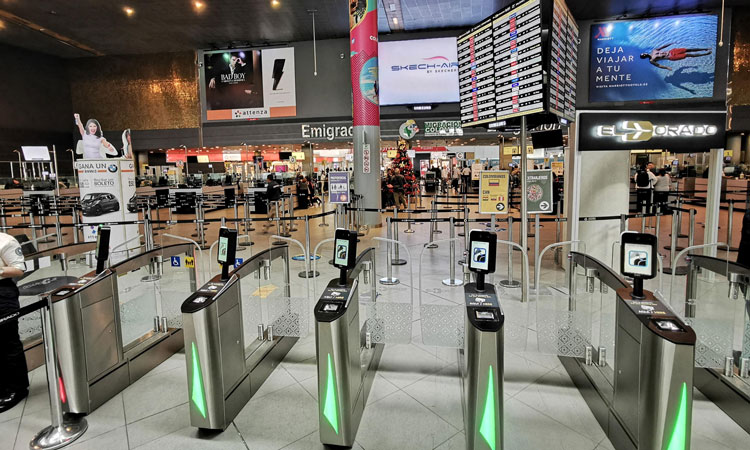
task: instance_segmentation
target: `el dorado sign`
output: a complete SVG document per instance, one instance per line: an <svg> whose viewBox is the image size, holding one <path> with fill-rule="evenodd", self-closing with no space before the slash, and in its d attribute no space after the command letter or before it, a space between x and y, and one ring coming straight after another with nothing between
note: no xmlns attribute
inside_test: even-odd
<svg viewBox="0 0 750 450"><path fill-rule="evenodd" d="M682 111L668 112L629 111L625 112L613 112L598 111L594 112L581 112L579 120L579 151L608 150L662 149L678 152L706 151L712 148L723 148L725 144L725 128L726 116L725 112L703 111L686 112Z"/></svg>

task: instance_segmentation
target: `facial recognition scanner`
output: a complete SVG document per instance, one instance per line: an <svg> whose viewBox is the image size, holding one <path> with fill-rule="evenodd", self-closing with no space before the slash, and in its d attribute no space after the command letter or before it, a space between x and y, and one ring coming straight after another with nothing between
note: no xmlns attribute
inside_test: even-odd
<svg viewBox="0 0 750 450"><path fill-rule="evenodd" d="M319 408L319 431L321 443L328 445L349 447L353 445L362 415L383 350L383 344L371 344L360 322L359 309L358 275L365 265L359 262L365 255L375 249L367 249L357 259L357 231L336 229L334 241L334 266L340 269L340 277L330 281L320 297L315 307Z"/></svg>
<svg viewBox="0 0 750 450"><path fill-rule="evenodd" d="M622 235L620 264L622 275L633 278L633 287L632 298L644 298L643 285L643 280L656 278L657 273L657 263L655 259L657 256L657 238L655 235L640 233L625 233Z"/></svg>
<svg viewBox="0 0 750 450"><path fill-rule="evenodd" d="M494 273L495 269L497 238L494 232L471 230L469 242L469 270L475 274L476 282L464 285L466 311L465 328L465 345L460 366L464 401L463 408L467 449L503 449L503 396L504 344L503 332L504 316L493 284L485 284L485 276Z"/></svg>
<svg viewBox="0 0 750 450"><path fill-rule="evenodd" d="M109 246L111 230L110 227L100 226L97 232L97 237L95 253L96 261L97 261L95 274L99 274L104 271L105 265L109 256Z"/></svg>
<svg viewBox="0 0 750 450"><path fill-rule="evenodd" d="M635 448L639 450L690 450L694 357L696 336L694 331L663 303L650 292L643 290L643 280L656 277L657 238L653 234L627 233L622 235L621 252L621 273L633 278L633 288L622 288L617 290L614 379L614 393L609 415L621 436L623 432L629 439L619 441L629 443L616 448Z"/></svg>
<svg viewBox="0 0 750 450"><path fill-rule="evenodd" d="M218 246L217 260L221 267L221 280L226 282L229 278L229 268L234 266L236 259L236 247L238 235L237 230L221 227L219 231Z"/></svg>

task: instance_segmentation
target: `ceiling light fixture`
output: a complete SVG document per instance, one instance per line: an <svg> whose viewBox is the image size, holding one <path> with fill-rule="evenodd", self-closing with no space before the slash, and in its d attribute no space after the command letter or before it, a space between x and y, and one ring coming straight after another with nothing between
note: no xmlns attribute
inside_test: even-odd
<svg viewBox="0 0 750 450"><path fill-rule="evenodd" d="M0 20L0 30L6 29L5 28L6 26L4 21Z"/></svg>
<svg viewBox="0 0 750 450"><path fill-rule="evenodd" d="M194 8L198 11L202 11L205 7L205 3L202 1L197 1L197 0L193 2L193 4Z"/></svg>
<svg viewBox="0 0 750 450"><path fill-rule="evenodd" d="M392 20L394 25L398 25L398 19L397 17L393 17Z"/></svg>
<svg viewBox="0 0 750 450"><path fill-rule="evenodd" d="M271 5L273 8L277 8L281 6L281 2L278 0L271 0Z"/></svg>
<svg viewBox="0 0 750 450"><path fill-rule="evenodd" d="M135 11L132 7L126 6L122 8L124 12L128 17L132 17L135 13Z"/></svg>

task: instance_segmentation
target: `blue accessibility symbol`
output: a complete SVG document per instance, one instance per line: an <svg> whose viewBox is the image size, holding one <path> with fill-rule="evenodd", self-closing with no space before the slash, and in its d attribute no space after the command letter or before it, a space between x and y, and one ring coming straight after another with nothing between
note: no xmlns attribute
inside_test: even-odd
<svg viewBox="0 0 750 450"><path fill-rule="evenodd" d="M181 265L181 261L179 256L172 256L171 259L171 267L180 267Z"/></svg>
<svg viewBox="0 0 750 450"><path fill-rule="evenodd" d="M244 263L244 258L235 258L235 261L234 268L237 268Z"/></svg>

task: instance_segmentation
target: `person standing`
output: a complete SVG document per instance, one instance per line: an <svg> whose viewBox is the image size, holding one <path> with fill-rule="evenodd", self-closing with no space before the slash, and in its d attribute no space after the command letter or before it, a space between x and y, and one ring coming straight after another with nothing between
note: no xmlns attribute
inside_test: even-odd
<svg viewBox="0 0 750 450"><path fill-rule="evenodd" d="M471 178L471 170L469 166L465 165L461 172L461 175L462 193L468 193L469 191L469 185Z"/></svg>
<svg viewBox="0 0 750 450"><path fill-rule="evenodd" d="M654 184L654 198L655 208L664 213L668 212L669 193L671 186L671 178L665 169L661 168L659 171Z"/></svg>
<svg viewBox="0 0 750 450"><path fill-rule="evenodd" d="M396 207L400 209L406 209L406 204L404 192L406 182L404 177L400 174L400 170L398 168L394 170L394 175L392 179L391 183L393 187L394 195L394 202Z"/></svg>
<svg viewBox="0 0 750 450"><path fill-rule="evenodd" d="M266 191L267 207L267 217L270 219L276 216L276 209L274 203L280 201L282 195L282 191L281 187L278 182L276 182L273 175L269 174L267 177ZM268 221L264 226L266 229L271 226L272 221Z"/></svg>
<svg viewBox="0 0 750 450"><path fill-rule="evenodd" d="M654 165L650 162L646 165L642 166L640 170L635 174L634 179L636 184L638 212L641 212L644 204L646 207L646 213L650 212L651 208L653 188L656 181L656 177L652 172Z"/></svg>
<svg viewBox="0 0 750 450"><path fill-rule="evenodd" d="M9 410L27 397L29 384L27 366L23 346L18 331L18 319L0 324L0 374L0 413ZM11 313L19 308L19 292L13 278L23 275L25 267L24 258L20 244L15 238L5 233L0 232L0 315Z"/></svg>

